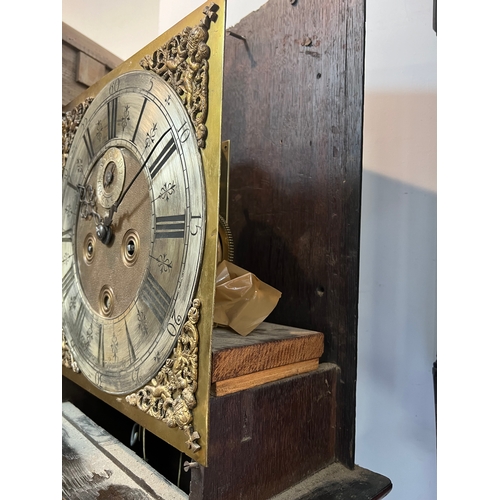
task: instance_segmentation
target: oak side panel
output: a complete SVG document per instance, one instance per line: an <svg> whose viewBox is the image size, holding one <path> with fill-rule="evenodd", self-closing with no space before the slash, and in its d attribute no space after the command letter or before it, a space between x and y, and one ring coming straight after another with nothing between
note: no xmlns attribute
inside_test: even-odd
<svg viewBox="0 0 500 500"><path fill-rule="evenodd" d="M337 365L322 363L316 371L288 378L224 396L210 398L210 446L208 458L208 467L191 468L190 500L267 500L331 463L335 440L335 388L339 372Z"/></svg>
<svg viewBox="0 0 500 500"><path fill-rule="evenodd" d="M338 387L337 442L335 457L350 467L354 466L355 415L361 183L364 35L365 8L363 0L312 0L308 1L271 0L229 29L246 39L226 36L225 59L223 140L231 140L231 161L229 207L229 222L235 242L235 262L282 292L282 297L267 321L324 332L325 348L322 360L338 364L341 370L341 382Z"/></svg>

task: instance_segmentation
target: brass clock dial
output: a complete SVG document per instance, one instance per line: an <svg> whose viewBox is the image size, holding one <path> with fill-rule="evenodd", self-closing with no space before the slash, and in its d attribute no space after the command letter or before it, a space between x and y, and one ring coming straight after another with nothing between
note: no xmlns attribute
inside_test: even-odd
<svg viewBox="0 0 500 500"><path fill-rule="evenodd" d="M85 377L103 391L113 394L127 394L143 386L157 374L172 351L189 309L198 281L205 239L206 209L204 172L195 132L189 116L175 91L161 78L152 72L134 71L119 76L103 87L93 100L77 130L66 164L62 193L63 254L68 256L63 262L63 322L67 341Z"/></svg>
<svg viewBox="0 0 500 500"><path fill-rule="evenodd" d="M62 131L62 321L62 375L200 463L207 466L209 435L209 405L211 381L211 358L216 271L219 258L231 255L232 241L219 218L222 162L222 89L226 2L206 2L71 101L63 110Z"/></svg>

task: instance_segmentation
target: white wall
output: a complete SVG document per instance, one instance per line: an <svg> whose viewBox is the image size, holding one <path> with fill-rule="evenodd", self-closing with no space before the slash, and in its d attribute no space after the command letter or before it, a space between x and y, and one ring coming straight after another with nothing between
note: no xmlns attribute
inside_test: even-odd
<svg viewBox="0 0 500 500"><path fill-rule="evenodd" d="M436 36L432 29L432 0L367 0L366 71L364 146L364 171L362 197L356 462L360 465L388 476L395 484L389 498L395 500L431 500L436 497L436 459L432 364L436 358ZM62 0L64 21L124 60L199 5L200 0L104 0ZM243 17L263 4L264 0L228 0L227 27L234 25Z"/></svg>
<svg viewBox="0 0 500 500"><path fill-rule="evenodd" d="M394 500L431 500L436 498L436 429L432 369L436 356L436 249L437 243L436 184L437 144L436 81L437 37L432 28L432 0L366 0L365 105L361 231L356 451L356 463L388 476L393 481L393 489L389 497Z"/></svg>
<svg viewBox="0 0 500 500"><path fill-rule="evenodd" d="M158 36L159 0L62 0L62 21L69 25L123 60L127 59Z"/></svg>
<svg viewBox="0 0 500 500"><path fill-rule="evenodd" d="M159 0L160 10L159 26L160 32L164 32L172 25L180 20L203 3L198 0L185 0L181 3L174 0ZM226 11L226 27L228 28L234 25L247 15L262 6L268 0L228 0Z"/></svg>

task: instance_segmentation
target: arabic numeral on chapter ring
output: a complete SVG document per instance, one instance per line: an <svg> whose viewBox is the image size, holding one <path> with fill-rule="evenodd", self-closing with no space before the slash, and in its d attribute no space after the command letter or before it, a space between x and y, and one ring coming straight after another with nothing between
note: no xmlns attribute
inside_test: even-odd
<svg viewBox="0 0 500 500"><path fill-rule="evenodd" d="M176 337L178 329L174 324L174 323L170 321L167 326L167 330L168 332L172 337Z"/></svg>
<svg viewBox="0 0 500 500"><path fill-rule="evenodd" d="M202 226L202 219L201 215L196 215L198 216L192 216L190 222L190 232L192 236L193 236L197 235L199 230L201 230Z"/></svg>
<svg viewBox="0 0 500 500"><path fill-rule="evenodd" d="M175 311L174 309L171 316L167 326L167 330L170 335L174 337L176 336L178 331L178 327L181 326L182 321L182 317L180 315L176 315Z"/></svg>
<svg viewBox="0 0 500 500"><path fill-rule="evenodd" d="M117 92L120 88L120 81L121 80L117 79L113 81L109 88L109 95L111 95Z"/></svg>
<svg viewBox="0 0 500 500"><path fill-rule="evenodd" d="M183 143L189 138L190 134L190 130L187 121L185 121L180 128L177 129L177 130L181 143Z"/></svg>
<svg viewBox="0 0 500 500"><path fill-rule="evenodd" d="M174 320L177 326L181 325L182 319L183 318L179 315L175 315L175 309L172 313L171 318L171 320Z"/></svg>

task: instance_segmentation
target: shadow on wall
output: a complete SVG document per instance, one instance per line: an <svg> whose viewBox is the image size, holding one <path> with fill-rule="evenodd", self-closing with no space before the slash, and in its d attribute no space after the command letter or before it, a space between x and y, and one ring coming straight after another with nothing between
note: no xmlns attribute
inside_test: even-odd
<svg viewBox="0 0 500 500"><path fill-rule="evenodd" d="M432 366L436 358L436 261L437 243L436 182L437 120L435 92L368 92L365 99L362 204L361 217L360 282L359 307L359 366L361 378L365 374L399 397L411 414L421 407L422 397L413 384L432 382ZM426 405L430 395L425 394Z"/></svg>
<svg viewBox="0 0 500 500"><path fill-rule="evenodd" d="M356 461L366 467L381 471L389 477L403 498L410 500L420 498L435 498L435 416L433 375L432 370L436 355L436 193L365 170L363 176L361 234L358 352L357 417L357 444Z"/></svg>
<svg viewBox="0 0 500 500"><path fill-rule="evenodd" d="M365 170L363 176L361 232L359 321L359 369L365 371L367 376L385 386L390 393L398 394L408 411L419 411L423 405L433 400L433 393L423 396L417 392L418 376L425 376L432 383L432 367L436 357L436 254L437 248L436 193L423 189Z"/></svg>
<svg viewBox="0 0 500 500"><path fill-rule="evenodd" d="M369 91L365 93L360 265L356 442L356 463L389 476L394 486L391 495L396 500L431 500L436 498L436 429L433 372L433 365L436 360L436 291L437 213L436 184L437 118L436 91Z"/></svg>

